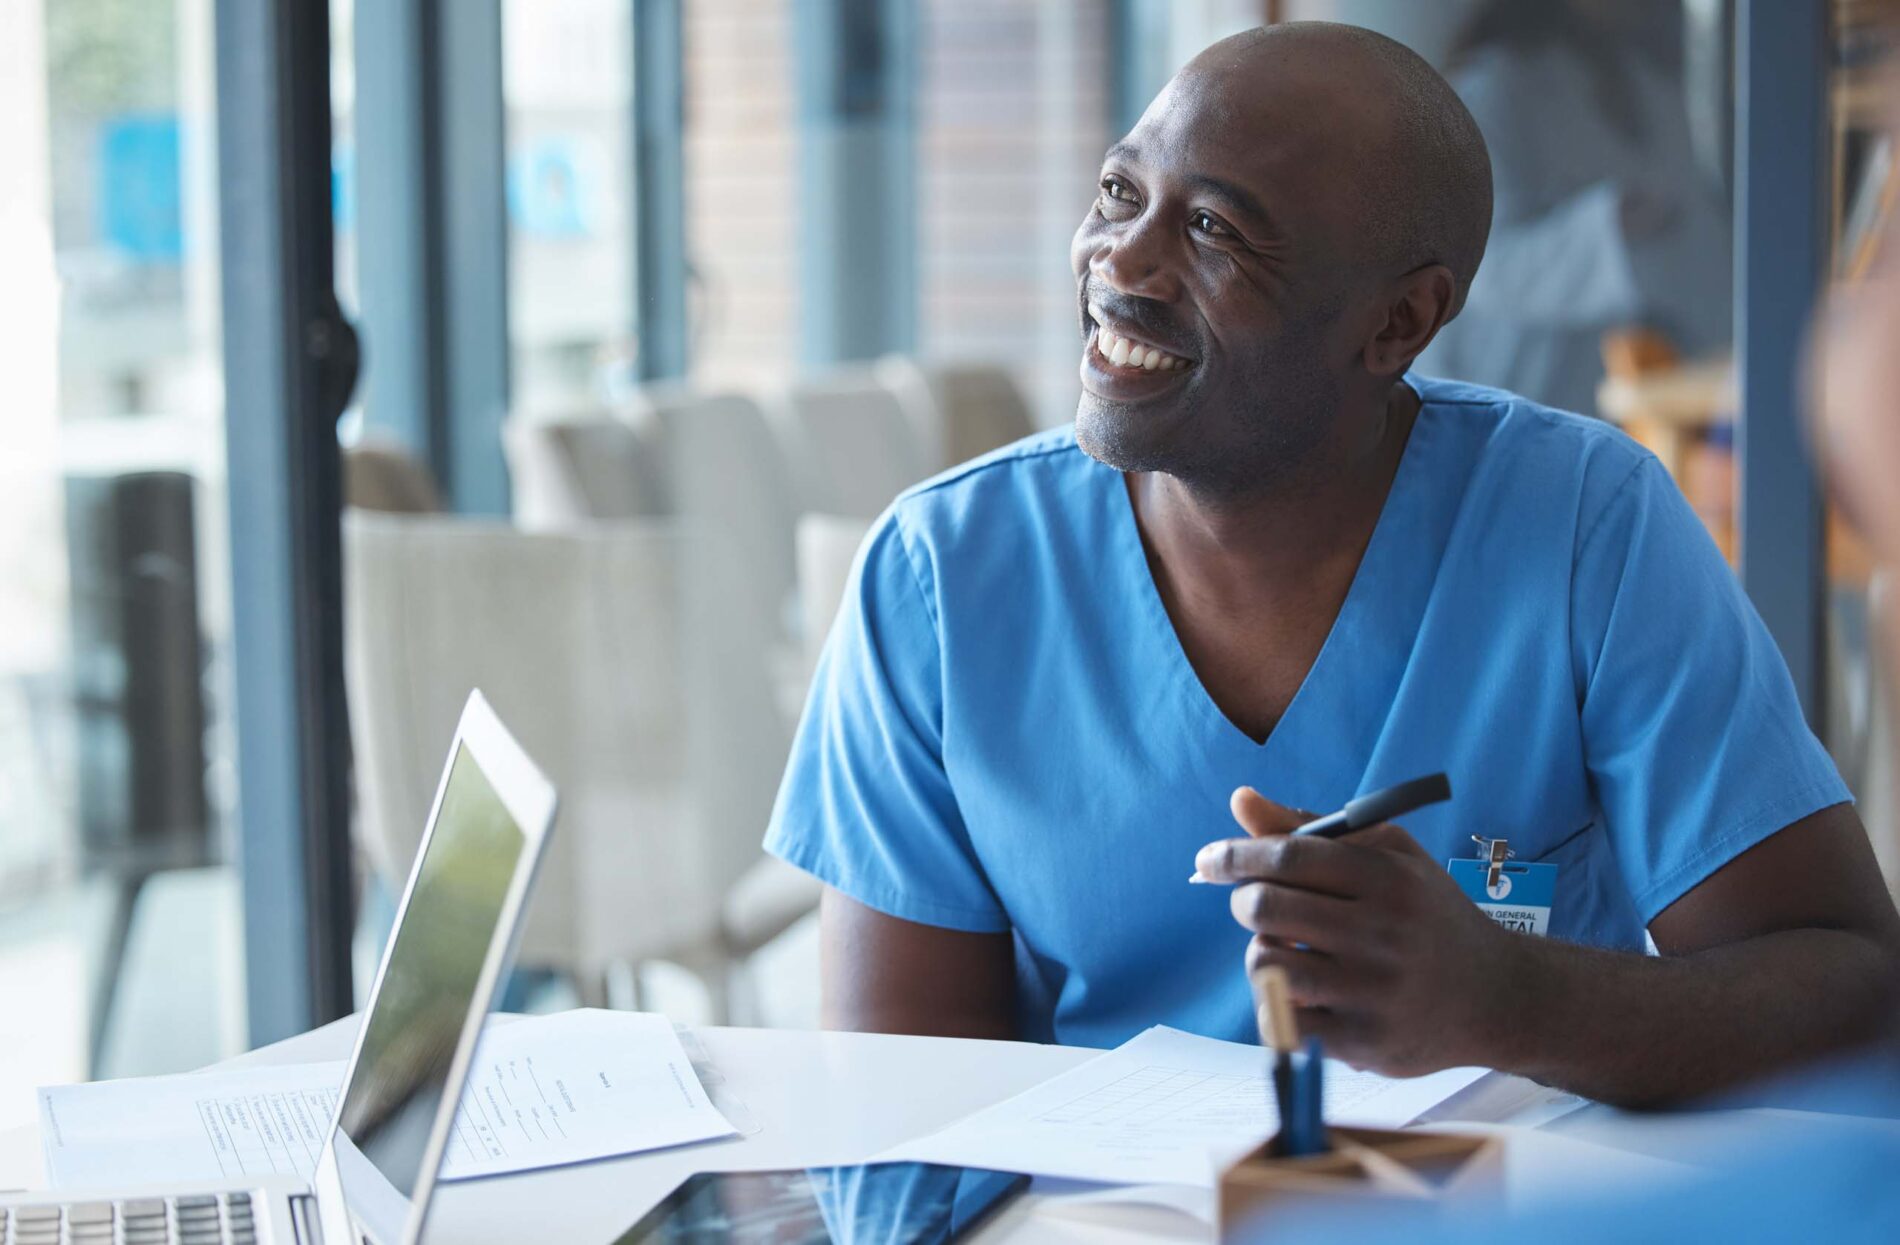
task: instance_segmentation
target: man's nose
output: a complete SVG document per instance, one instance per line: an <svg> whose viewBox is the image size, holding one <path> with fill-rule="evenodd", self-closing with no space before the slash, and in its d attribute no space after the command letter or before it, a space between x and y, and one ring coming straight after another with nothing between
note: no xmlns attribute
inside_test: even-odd
<svg viewBox="0 0 1900 1245"><path fill-rule="evenodd" d="M1166 233L1156 212L1117 227L1102 247L1090 258L1092 278L1119 292L1164 302L1173 301L1179 290L1179 277Z"/></svg>

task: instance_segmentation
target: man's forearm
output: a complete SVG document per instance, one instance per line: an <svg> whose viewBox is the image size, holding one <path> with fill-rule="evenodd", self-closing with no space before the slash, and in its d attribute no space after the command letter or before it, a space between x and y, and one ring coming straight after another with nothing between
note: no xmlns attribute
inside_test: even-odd
<svg viewBox="0 0 1900 1245"><path fill-rule="evenodd" d="M1499 979L1495 1030L1486 1036L1493 1066L1599 1100L1629 1107L1657 1106L1714 1092L1875 1038L1890 1021L1895 997L1895 949L1876 935L1845 930L1801 929L1776 932L1686 955L1649 957L1518 935Z"/></svg>

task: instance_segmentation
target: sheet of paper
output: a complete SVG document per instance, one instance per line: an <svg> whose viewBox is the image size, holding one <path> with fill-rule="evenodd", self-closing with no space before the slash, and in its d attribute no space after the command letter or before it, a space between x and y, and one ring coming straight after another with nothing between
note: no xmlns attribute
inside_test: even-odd
<svg viewBox="0 0 1900 1245"><path fill-rule="evenodd" d="M487 1027L475 1058L444 1159L442 1179L458 1180L555 1166L730 1136L736 1131L708 1098L670 1022L658 1015L581 1010ZM263 1173L311 1175L335 1109L346 1065L336 1062L264 1067L43 1088L40 1092L41 1133L49 1180L54 1187L179 1181Z"/></svg>
<svg viewBox="0 0 1900 1245"><path fill-rule="evenodd" d="M1212 1185L1219 1166L1276 1131L1279 1119L1266 1078L1266 1056L1259 1047L1209 1039L1158 1026L1080 1067L927 1136L893 1148L878 1158L948 1163L1112 1183ZM1329 1122L1398 1128L1485 1074L1483 1069L1455 1069L1408 1081L1385 1078L1329 1061L1326 1071L1325 1109Z"/></svg>

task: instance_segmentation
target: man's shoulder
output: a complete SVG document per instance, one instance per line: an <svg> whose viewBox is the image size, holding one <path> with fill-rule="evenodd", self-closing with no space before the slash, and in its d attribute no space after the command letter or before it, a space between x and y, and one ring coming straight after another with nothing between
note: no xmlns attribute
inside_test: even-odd
<svg viewBox="0 0 1900 1245"><path fill-rule="evenodd" d="M1407 379L1427 407L1452 409L1455 413L1513 437L1542 438L1558 443L1567 442L1577 449L1601 446L1619 450L1632 458L1646 453L1634 440L1608 421L1546 405L1509 390L1468 382L1410 374Z"/></svg>
<svg viewBox="0 0 1900 1245"><path fill-rule="evenodd" d="M1067 424L1039 432L955 466L909 488L899 498L900 505L908 499L949 494L992 486L1022 483L1028 473L1048 473L1079 464L1073 461L1084 457L1076 442L1073 424Z"/></svg>
<svg viewBox="0 0 1900 1245"><path fill-rule="evenodd" d="M905 490L893 503L888 518L908 534L932 541L952 537L979 514L987 526L1046 508L1051 500L1060 499L1083 473L1104 470L1078 448L1072 424L1040 432L956 466Z"/></svg>
<svg viewBox="0 0 1900 1245"><path fill-rule="evenodd" d="M1631 481L1650 476L1643 468L1656 462L1653 454L1616 426L1603 420L1547 406L1515 393L1481 385L1413 375L1408 378L1438 426L1471 440L1475 480L1514 497L1519 505L1532 506L1562 502L1575 506L1581 519L1597 512Z"/></svg>

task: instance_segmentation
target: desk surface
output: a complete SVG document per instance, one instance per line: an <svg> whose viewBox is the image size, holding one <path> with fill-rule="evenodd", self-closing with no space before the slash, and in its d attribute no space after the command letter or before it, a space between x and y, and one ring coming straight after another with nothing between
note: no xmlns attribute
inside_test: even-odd
<svg viewBox="0 0 1900 1245"><path fill-rule="evenodd" d="M1030 1044L858 1034L711 1028L695 1031L713 1070L708 1087L717 1099L735 1100L735 1123L756 1130L742 1139L507 1177L441 1186L432 1219L434 1239L474 1243L548 1239L607 1242L688 1175L705 1170L751 1170L850 1163L1068 1070L1096 1052ZM1717 1153L1772 1126L1782 1136L1789 1127L1836 1127L1835 1118L1750 1110L1635 1119L1592 1106L1531 1135L1519 1132L1507 1148L1507 1181L1517 1197L1577 1184L1580 1170L1617 1184L1681 1173L1681 1155ZM979 1235L982 1242L1068 1242L1205 1241L1213 1229L1180 1213L1125 1204L1078 1210L1070 1198L1039 1185L1011 1205ZM224 1066L347 1058L355 1021L345 1020L234 1059ZM45 1178L36 1127L0 1131L0 1187L41 1187ZM1497 1120L1482 1082L1433 1117Z"/></svg>

